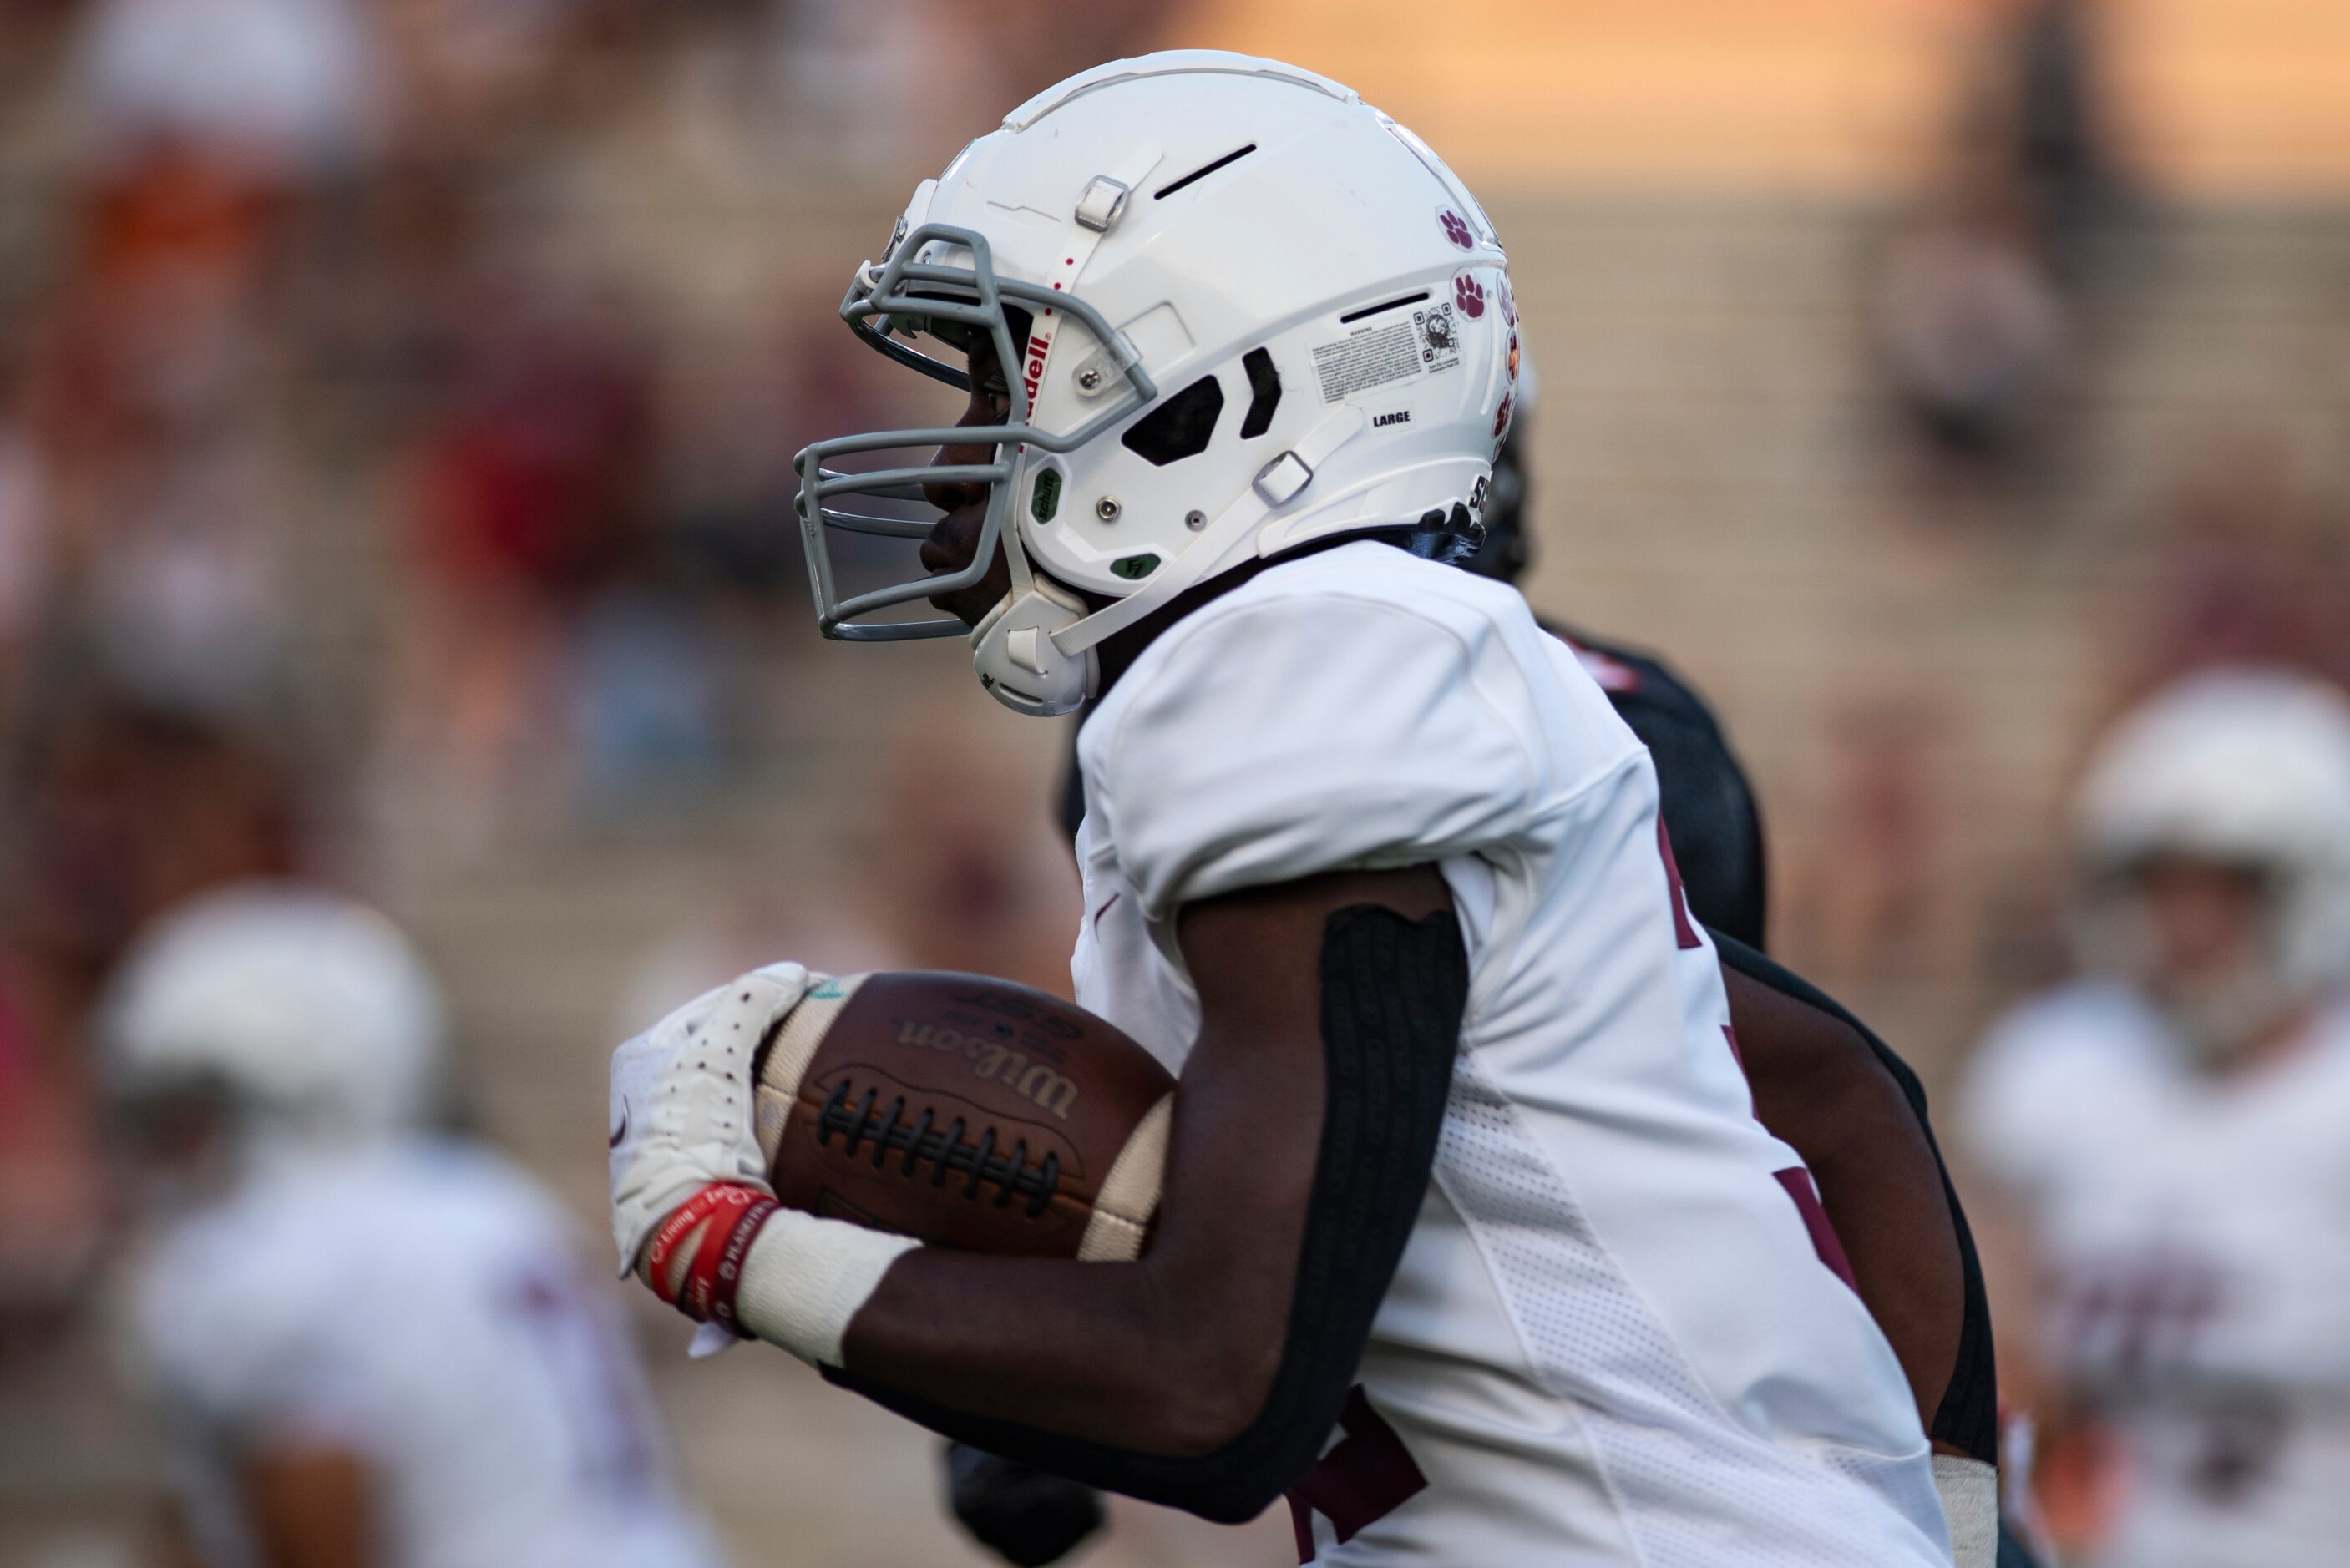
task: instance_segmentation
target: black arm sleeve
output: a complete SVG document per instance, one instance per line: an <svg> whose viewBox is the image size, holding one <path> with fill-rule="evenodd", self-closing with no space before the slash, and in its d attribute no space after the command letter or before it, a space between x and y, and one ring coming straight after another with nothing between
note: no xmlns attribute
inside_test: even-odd
<svg viewBox="0 0 2350 1568"><path fill-rule="evenodd" d="M1961 1256L1964 1296L1960 1340L1950 1378L1929 1428L1929 1436L1975 1459L1996 1464L1998 1430L1995 1357L1988 1305L1978 1255L1962 1209L1932 1133L1924 1088L1913 1070L1876 1034L1833 999L1774 961L1719 930L1711 933L1724 966L1842 1022L1865 1040L1882 1066L1898 1083L1934 1153Z"/></svg>
<svg viewBox="0 0 2350 1568"><path fill-rule="evenodd" d="M825 1368L827 1377L949 1438L1058 1475L1232 1524L1253 1518L1310 1470L1340 1416L1376 1313L1419 1215L1430 1174L1468 992L1467 965L1455 915L1447 910L1416 922L1381 906L1338 909L1326 922L1320 963L1321 1020L1327 1076L1323 1127L1283 1353L1263 1407L1242 1433L1212 1453L1189 1458L1148 1454L1003 1420L963 1414L837 1368Z"/></svg>

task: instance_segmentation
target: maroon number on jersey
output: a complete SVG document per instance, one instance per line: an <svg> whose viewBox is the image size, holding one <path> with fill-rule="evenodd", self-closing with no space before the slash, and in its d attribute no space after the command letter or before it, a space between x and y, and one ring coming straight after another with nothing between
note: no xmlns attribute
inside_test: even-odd
<svg viewBox="0 0 2350 1568"><path fill-rule="evenodd" d="M1343 1543L1427 1487L1425 1477L1393 1428L1373 1407L1360 1385L1350 1390L1338 1423L1344 1435L1288 1496L1301 1565L1312 1562L1316 1553L1311 1517L1318 1512L1331 1521L1337 1542Z"/></svg>
<svg viewBox="0 0 2350 1568"><path fill-rule="evenodd" d="M1668 878L1670 903L1679 949L1686 950L1700 947L1700 940L1690 913L1681 876L1678 867L1664 819L1660 814L1657 820L1658 844Z"/></svg>

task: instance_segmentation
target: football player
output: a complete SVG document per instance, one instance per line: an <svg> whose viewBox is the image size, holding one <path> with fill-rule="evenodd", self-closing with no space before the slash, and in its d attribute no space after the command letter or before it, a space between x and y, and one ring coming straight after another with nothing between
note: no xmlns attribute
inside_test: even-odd
<svg viewBox="0 0 2350 1568"><path fill-rule="evenodd" d="M429 1134L442 1026L438 991L409 943L380 916L306 886L246 883L182 906L134 947L109 991L102 1035L109 1082L153 1232L130 1272L125 1314L132 1356L172 1459L186 1557L220 1568L713 1568L720 1561L702 1525L672 1490L653 1413L608 1288L581 1257L566 1215L527 1178L483 1148Z"/></svg>
<svg viewBox="0 0 2350 1568"><path fill-rule="evenodd" d="M2350 1521L2350 1241L2336 1205L2350 1185L2350 701L2325 682L2277 670L2241 668L2188 676L2126 717L2093 755L2075 812L2085 884L2078 923L2085 973L1998 1021L1971 1065L1962 1106L1970 1156L1998 1198L1985 1219L2019 1229L2034 1262L2035 1331L2025 1339L2050 1459L2079 1484L2051 1499L2051 1528L2074 1536L2086 1562L2139 1568L2293 1568L2340 1562Z"/></svg>
<svg viewBox="0 0 2350 1568"><path fill-rule="evenodd" d="M1707 702L1658 659L1580 631L1544 623L1571 647L1649 753L1658 774L1660 805L1690 908L1729 957L1731 1012L1761 1118L1802 1154L1848 1252L1863 1293L1908 1369L1938 1452L1937 1473L1955 1535L1991 1511L1996 1486L1996 1407L1988 1310L1970 1230L1932 1143L1922 1085L1909 1067L1857 1022L1764 957L1767 868L1759 812L1749 783ZM1054 1563L1102 1524L1105 1514L1091 1490L962 1445L950 1445L946 1474L949 1506L974 1537L1021 1568ZM1538 404L1534 360L1523 343L1515 412L1492 472L1481 545L1463 567L1513 584L1530 565L1528 431ZM1074 838L1085 815L1082 774L1072 761L1060 792L1062 825ZM1939 1226L1904 1201L1939 1192L1950 1217ZM2001 1568L2029 1568L2021 1542L2002 1536ZM1901 1127L1897 1089L1918 1125Z"/></svg>
<svg viewBox="0 0 2350 1568"><path fill-rule="evenodd" d="M968 1255L774 1206L743 1111L754 1045L806 992L800 965L773 964L682 1008L615 1056L613 1204L622 1264L702 1317L781 1345L935 1430L1054 1473L1231 1521L1288 1491L1302 1562L1936 1565L1952 1558L1916 1391L1866 1307L1804 1163L1754 1118L1716 950L1690 914L1662 826L1650 759L1572 651L1537 628L1516 594L1449 564L1474 549L1520 363L1505 258L1481 208L1426 145L1331 81L1269 60L1187 52L1110 64L1046 90L920 188L887 252L854 281L842 315L881 351L969 392L961 424L821 441L801 454L803 525L824 629L852 639L966 635L983 686L1018 711L1049 715L1097 701L1080 749L1088 811L1077 847L1088 898L1072 968L1078 1001L1144 1043L1180 1075L1159 1226L1142 1261L1102 1265ZM843 599L826 545L831 527L920 538L927 576ZM851 494L928 500L946 514L934 526L838 504ZM933 462L846 472L839 459L935 445ZM875 619L927 598L946 620Z"/></svg>

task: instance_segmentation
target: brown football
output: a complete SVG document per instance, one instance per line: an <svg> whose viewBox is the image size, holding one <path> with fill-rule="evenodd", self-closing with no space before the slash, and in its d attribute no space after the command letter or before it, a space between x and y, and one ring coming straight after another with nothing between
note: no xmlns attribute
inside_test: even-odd
<svg viewBox="0 0 2350 1568"><path fill-rule="evenodd" d="M991 978L942 972L882 971L821 981L782 1023L757 1061L756 1133L778 1199L787 1206L955 1248L995 1253L1119 1261L1139 1255L1158 1201L1171 1112L1172 1077L1143 1047L1107 1023L1051 994Z"/></svg>

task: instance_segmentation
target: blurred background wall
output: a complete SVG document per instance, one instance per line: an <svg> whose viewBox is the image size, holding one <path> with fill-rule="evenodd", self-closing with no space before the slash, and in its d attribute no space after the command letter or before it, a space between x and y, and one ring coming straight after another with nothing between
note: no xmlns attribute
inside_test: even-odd
<svg viewBox="0 0 2350 1568"><path fill-rule="evenodd" d="M2350 675L2350 566L2342 458L2350 426L2350 8L2334 0L6 0L0 14L0 1563L82 1568L145 1562L154 1460L112 1386L102 1311L110 1196L89 1109L88 1004L131 930L178 896L231 876L299 867L346 883L411 921L455 991L466 1113L601 1225L603 1063L610 1043L684 995L764 957L981 969L1061 988L1074 891L1045 805L1063 735L984 702L954 644L845 648L815 638L786 502L793 450L888 418L913 394L832 317L850 267L879 246L910 185L1032 89L1103 57L1176 44L1266 51L1342 78L1429 138L1484 194L1508 246L1543 384L1534 425L1538 607L1667 655L1714 698L1759 783L1775 857L1775 945L1866 1014L1938 1084L1991 1008L2061 965L2061 803L2094 724L2168 671L2212 657L2258 653ZM764 1355L686 1366L674 1322L647 1315L690 1478L750 1563L963 1562L935 1517L930 1441ZM1280 1522L1243 1540L1133 1510L1100 1563L1285 1562Z"/></svg>

